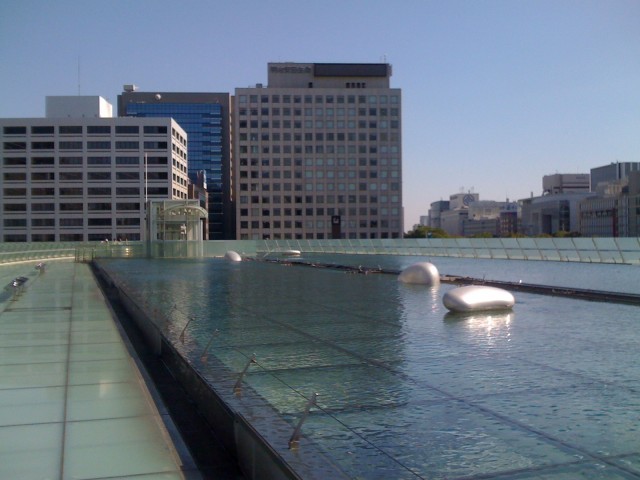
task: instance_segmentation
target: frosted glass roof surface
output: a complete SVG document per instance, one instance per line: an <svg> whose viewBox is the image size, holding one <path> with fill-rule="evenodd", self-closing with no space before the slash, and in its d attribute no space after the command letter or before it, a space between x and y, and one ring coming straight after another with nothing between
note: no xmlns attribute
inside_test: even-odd
<svg viewBox="0 0 640 480"><path fill-rule="evenodd" d="M108 308L88 266L67 261L47 263L46 271L40 274L34 267L36 263L23 263L0 266L0 360L0 479L47 478L55 479L90 478L152 478L183 479L178 462L156 408L152 404L112 319ZM3 288L19 275L28 279L21 291Z"/></svg>

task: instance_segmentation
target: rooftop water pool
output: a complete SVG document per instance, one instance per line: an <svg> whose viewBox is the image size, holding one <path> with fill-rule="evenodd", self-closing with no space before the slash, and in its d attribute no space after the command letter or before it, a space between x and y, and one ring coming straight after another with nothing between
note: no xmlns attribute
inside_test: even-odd
<svg viewBox="0 0 640 480"><path fill-rule="evenodd" d="M516 304L512 311L453 316L442 305L442 295L455 286L426 287L399 283L394 275L379 274L359 275L337 270L251 261L235 263L211 259L99 259L100 267L154 317L169 341L217 389L218 378L238 378L243 371L241 396L230 391L226 399L286 461L313 468L324 461L347 479L417 479L640 478L640 367L637 350L640 339L638 307L516 292ZM431 260L442 274L624 292L640 293L639 266L535 261L483 260L398 256L305 254L304 260L374 268L400 269L419 261ZM318 396L301 428L300 446L292 453L286 440L301 419L315 392Z"/></svg>

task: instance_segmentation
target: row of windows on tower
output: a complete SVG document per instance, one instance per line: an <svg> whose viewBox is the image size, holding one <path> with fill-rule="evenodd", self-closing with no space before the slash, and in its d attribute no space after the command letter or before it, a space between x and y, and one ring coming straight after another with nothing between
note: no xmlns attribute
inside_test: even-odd
<svg viewBox="0 0 640 480"><path fill-rule="evenodd" d="M119 217L115 219L102 217L94 218L90 217L86 219L83 217L59 218L49 217L47 218L32 218L30 224L33 227L59 227L80 228L86 226L110 226L114 224L118 226L139 226L141 222L139 217ZM9 228L18 228L27 226L27 219L12 219L3 220L3 226Z"/></svg>
<svg viewBox="0 0 640 480"><path fill-rule="evenodd" d="M240 217L260 217L264 218L275 217L298 217L302 216L311 217L317 217L339 215L346 215L347 213L351 216L366 216L377 217L378 215L389 216L389 208L365 207L348 207L331 207L327 208L319 207L314 208L309 207L307 208L284 208L262 209L252 209L251 215L249 215L249 209L240 209Z"/></svg>
<svg viewBox="0 0 640 480"><path fill-rule="evenodd" d="M391 128L392 130L396 130L400 128L399 121L383 121L379 122L373 121L359 121L356 125L355 121L350 121L346 122L342 120L335 121L331 120L293 120L282 120L255 120L239 120L238 127L243 130L250 129L254 130L261 129L282 129L289 130L293 128L294 130L307 129L323 129L327 130L332 129L344 130L345 128L350 129L374 129L378 130Z"/></svg>
<svg viewBox="0 0 640 480"><path fill-rule="evenodd" d="M58 134L63 135L82 135L85 130L83 126L63 125L57 127ZM107 134L111 134L113 128L109 125L90 125L86 127L86 133L91 135L96 134L102 135ZM31 126L29 131L33 135L54 135L56 132L56 126ZM116 134L140 134L140 127L136 125L116 125L114 129ZM27 126L4 126L3 131L4 135L27 135ZM143 126L143 130L144 134L167 134L167 126ZM174 135L178 133L173 129Z"/></svg>
<svg viewBox="0 0 640 480"><path fill-rule="evenodd" d="M395 154L399 152L399 147L396 145L389 146L385 145L380 146L376 145L325 145L270 145L260 146L254 145L250 146L242 145L238 148L240 154L302 154L376 154L380 153L383 154L390 153Z"/></svg>
<svg viewBox="0 0 640 480"><path fill-rule="evenodd" d="M319 219L314 221L312 220L305 221L301 220L283 220L285 221L276 220L272 221L268 220L257 221L259 220L245 221L240 221L240 229L279 229L283 228L288 230L292 228L299 229L305 228L309 230L318 229L324 229L330 226L329 220ZM349 228L355 229L356 228L366 229L370 228L374 229L379 228L389 228L390 222L387 220L363 220L351 220L352 224L348 224Z"/></svg>
<svg viewBox="0 0 640 480"><path fill-rule="evenodd" d="M28 193L33 197L86 197L103 196L108 197L113 196L114 190L110 187L31 187L30 189L24 188L5 188L2 193L5 200L26 198ZM136 187L117 187L115 191L116 197L139 197L141 193L141 189ZM167 195L168 191L168 187L147 186L146 193L154 196Z"/></svg>
<svg viewBox="0 0 640 480"><path fill-rule="evenodd" d="M308 104L314 103L317 104L368 104L372 105L377 104L400 104L400 99L399 95L285 95L275 94L269 95L265 94L261 95L253 94L247 95L241 93L238 97L238 103L241 104L251 103L249 104L265 103L280 104L278 103L290 104L288 103L299 104L303 103Z"/></svg>
<svg viewBox="0 0 640 480"><path fill-rule="evenodd" d="M59 233L61 234L45 233L41 234L37 233L32 233L29 240L27 234L6 234L2 237L4 242L54 242L58 241L63 242L94 241L102 241L106 240L111 241L114 239L129 241L139 241L141 237L139 233L123 231L113 236L110 232L96 233L88 233L86 236L82 233Z"/></svg>
<svg viewBox="0 0 640 480"><path fill-rule="evenodd" d="M389 203L394 204L399 204L399 195L369 195L317 195L295 196L287 195L283 196L275 195L273 197L254 195L250 196L240 195L240 204L250 204L254 205L263 204L303 204L304 197L304 204L328 205L341 204L339 205L354 204L368 204L366 203L375 204L380 203L385 204Z"/></svg>
<svg viewBox="0 0 640 480"><path fill-rule="evenodd" d="M86 143L81 141L34 141L30 142L18 141L13 141L3 142L3 150L8 151L25 151L29 145L31 150L53 150L57 148L61 150L82 150L86 148L88 150L112 150L113 143L109 140L103 140L101 141L87 141ZM116 150L166 150L168 145L167 141L146 141L142 142L132 141L116 141L115 146ZM186 158L186 153L174 144L172 144L173 150Z"/></svg>
<svg viewBox="0 0 640 480"><path fill-rule="evenodd" d="M62 202L57 204L57 211L66 213L101 212L122 211L122 212L131 211L139 212L142 208L139 202L117 202L114 207L111 202ZM19 212L30 212L34 213L49 212L56 212L56 203L35 203L30 205L30 209L23 203L5 203L3 206L3 211L8 213Z"/></svg>
<svg viewBox="0 0 640 480"><path fill-rule="evenodd" d="M300 116L311 117L309 116L324 117L341 117L370 116L375 117L379 116L384 117L399 117L399 108L383 108L371 107L367 108L363 107L357 108L327 108L319 107L313 108L309 107L305 108L296 108L262 107L259 109L255 107L253 108L240 108L238 112L240 117L248 116L269 116L276 117L281 116L288 117L292 116L296 117Z"/></svg>
<svg viewBox="0 0 640 480"><path fill-rule="evenodd" d="M244 170L239 173L239 179L257 179L259 178L267 180L271 178L276 179L284 178L285 179L303 179L332 179L336 178L341 179L358 179L374 179L399 178L399 172L396 170L384 170L380 171L376 170L361 170L357 171L353 170L346 171L342 170L337 171L331 170L316 170L296 171L292 172L289 170L279 171L281 170L267 170L259 171L255 170L249 171Z"/></svg>
<svg viewBox="0 0 640 480"><path fill-rule="evenodd" d="M250 165L252 167L258 166L267 167L272 166L277 167L281 166L288 167L294 166L299 167L305 166L310 167L324 167L322 166L332 167L336 165L340 167L349 166L354 167L357 165L360 167L375 167L379 165L385 167L389 165L394 166L399 165L399 159L394 157L390 159L384 158L379 159L373 157L371 158L361 157L357 159L353 158L320 158L293 158L295 159L274 157L270 158L241 158L239 162L240 167L245 167Z"/></svg>
<svg viewBox="0 0 640 480"><path fill-rule="evenodd" d="M374 142L379 141L397 143L400 138L399 133L395 132L387 133L389 132L370 131L372 132L340 132L336 133L332 132L298 132L286 132L282 133L278 132L252 132L248 133L244 132L239 133L239 142L271 143L284 142L295 142L299 143L306 142L337 142L341 143L348 142Z"/></svg>
<svg viewBox="0 0 640 480"><path fill-rule="evenodd" d="M80 166L84 164L91 166L104 166L113 164L113 157L107 156L94 156L84 157L80 156L38 157L34 156L29 159L32 166L51 166L55 165L64 166ZM123 166L126 165L139 165L145 162L144 157L138 156L119 156L115 158L115 165ZM3 165L8 167L15 166L27 166L27 157L3 157ZM167 165L169 159L165 156L147 156L146 161L147 166L158 165ZM174 159L174 166L178 163Z"/></svg>

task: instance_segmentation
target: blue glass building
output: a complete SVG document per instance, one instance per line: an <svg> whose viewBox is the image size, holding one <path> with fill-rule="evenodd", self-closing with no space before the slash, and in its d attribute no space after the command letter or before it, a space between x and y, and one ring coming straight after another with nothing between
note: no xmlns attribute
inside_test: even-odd
<svg viewBox="0 0 640 480"><path fill-rule="evenodd" d="M235 210L231 194L231 175L229 113L230 97L228 93L215 93L137 92L133 86L125 86L125 90L118 98L118 116L153 117L171 117L179 123L188 134L188 174L192 183L199 184L205 178L206 184L199 187L206 187L208 194L207 206L209 214L208 225L208 240L235 239Z"/></svg>

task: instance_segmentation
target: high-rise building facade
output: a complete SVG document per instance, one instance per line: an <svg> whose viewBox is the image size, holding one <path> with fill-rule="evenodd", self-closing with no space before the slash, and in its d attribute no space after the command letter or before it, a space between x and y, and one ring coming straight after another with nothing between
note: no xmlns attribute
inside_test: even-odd
<svg viewBox="0 0 640 480"><path fill-rule="evenodd" d="M234 104L234 184L237 235L239 239L260 239L401 238L403 230L401 120L401 90L390 87L391 65L385 64L269 63L268 68L268 86L257 85L252 88L236 88Z"/></svg>
<svg viewBox="0 0 640 480"><path fill-rule="evenodd" d="M139 92L134 85L125 85L123 93L118 96L118 115L136 117L170 117L178 122L188 135L189 174L191 182L195 184L202 180L202 171L206 182L208 219L208 240L235 239L235 211L231 190L230 112L230 93L151 92Z"/></svg>
<svg viewBox="0 0 640 480"><path fill-rule="evenodd" d="M102 117L106 101L100 97L47 97L47 117L0 119L0 196L2 203L0 214L0 242L130 240L143 240L145 232L145 204L147 199L186 199L188 190L187 161L187 133L170 118L124 118Z"/></svg>

